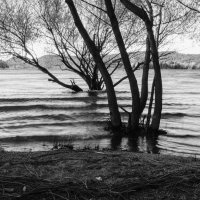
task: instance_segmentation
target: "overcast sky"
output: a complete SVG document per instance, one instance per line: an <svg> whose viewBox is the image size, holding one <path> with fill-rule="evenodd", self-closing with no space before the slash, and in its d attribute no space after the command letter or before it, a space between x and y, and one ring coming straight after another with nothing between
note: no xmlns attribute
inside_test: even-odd
<svg viewBox="0 0 200 200"><path fill-rule="evenodd" d="M186 37L175 37L172 42L164 48L160 50L175 51L176 51L180 53L189 54L200 54L200 40L199 42L195 40L189 39ZM48 53L45 53L44 49L40 44L36 44L34 47L35 51L36 51L38 56L41 56L46 54Z"/></svg>
<svg viewBox="0 0 200 200"><path fill-rule="evenodd" d="M180 36L175 38L168 44L170 45L164 46L166 47L161 49L161 50L166 51L176 51L180 53L189 54L200 54L200 41L193 40L186 37L181 36L180 38ZM47 52L51 50L46 47L44 49L44 45L41 44L41 42L39 43L34 44L34 50L38 57L45 55L50 53ZM0 56L0 59L5 60L9 59L11 57L7 56Z"/></svg>
<svg viewBox="0 0 200 200"><path fill-rule="evenodd" d="M182 37L180 38L176 38L172 44L171 43L172 47L171 45L172 50L174 49L175 51L186 54L200 54L200 42L190 39Z"/></svg>

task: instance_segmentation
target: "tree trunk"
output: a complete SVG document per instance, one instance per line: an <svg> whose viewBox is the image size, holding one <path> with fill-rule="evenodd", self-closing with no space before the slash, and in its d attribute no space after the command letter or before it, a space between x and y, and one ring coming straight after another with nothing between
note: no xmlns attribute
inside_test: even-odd
<svg viewBox="0 0 200 200"><path fill-rule="evenodd" d="M79 92L84 91L77 85L76 85L74 81L73 81L71 85L66 84L61 81L47 69L39 64L38 60L32 57L33 58L32 60L22 56L18 54L16 57L17 58L24 61L24 62L29 64L35 67L41 71L46 74L50 77L49 81L56 83L63 87L70 89L76 92ZM30 55L31 55L30 51L26 48L25 47L25 52L29 54Z"/></svg>
<svg viewBox="0 0 200 200"><path fill-rule="evenodd" d="M152 120L151 127L152 129L157 130L159 129L161 116L162 108L162 81L160 68L158 52L154 35L153 30L153 26L152 19L149 19L149 17L147 11L142 8L144 7L139 7L135 4L131 2L128 0L120 0L123 5L137 16L141 18L145 23L147 31L150 44L151 51L152 55L153 63L155 74L155 105L154 112ZM150 17L153 18L153 16Z"/></svg>
<svg viewBox="0 0 200 200"><path fill-rule="evenodd" d="M74 4L73 0L65 0L70 10L74 20L76 26L84 40L89 50L92 55L95 62L104 80L106 87L107 94L108 98L108 103L110 111L111 122L113 127L116 128L121 127L121 118L120 113L118 109L118 106L115 92L112 80L101 57L99 52L94 43L91 39L89 35L83 25L78 14Z"/></svg>
<svg viewBox="0 0 200 200"><path fill-rule="evenodd" d="M89 89L89 91L98 90L96 91L100 91L104 88L102 88L103 83L99 78L98 73L99 71L97 66L95 65L96 66L92 66L94 67L93 72L92 71L90 75L88 72L88 74L83 76L83 75L81 76L82 78L86 83Z"/></svg>
<svg viewBox="0 0 200 200"><path fill-rule="evenodd" d="M162 108L162 80L160 66L159 61L159 57L157 48L155 38L153 32L152 25L148 23L146 23L147 30L150 43L152 56L153 63L155 74L155 102L154 111L152 119L151 128L155 130L158 130L160 125L161 116Z"/></svg>
<svg viewBox="0 0 200 200"><path fill-rule="evenodd" d="M147 36L146 43L146 47L145 58L145 62L143 68L142 82L141 87L141 92L140 109L140 110L141 115L146 106L146 104L148 97L148 78L149 72L150 56L150 43L148 38Z"/></svg>
<svg viewBox="0 0 200 200"><path fill-rule="evenodd" d="M151 94L149 102L148 113L147 112L146 126L146 132L148 132L149 127L151 118L151 114L153 103L154 96L155 86L155 78L154 78L152 83Z"/></svg>
<svg viewBox="0 0 200 200"><path fill-rule="evenodd" d="M100 79L99 81L98 72L98 68L95 64L94 69L91 80L90 85L90 90L102 90L101 83Z"/></svg>
<svg viewBox="0 0 200 200"><path fill-rule="evenodd" d="M50 72L48 70L37 63L35 63L35 66L41 71L46 74L50 77L51 77L51 78L47 80L58 84L63 87L70 89L76 92L80 92L83 91L79 86L74 83L76 82L72 82L72 84L71 85L67 84L66 84L61 81Z"/></svg>
<svg viewBox="0 0 200 200"><path fill-rule="evenodd" d="M111 25L118 45L126 73L128 77L131 91L132 97L132 104L131 123L131 130L133 130L137 129L139 125L140 109L140 102L139 91L137 81L132 69L129 57L120 31L118 21L114 11L113 5L111 0L105 0L105 4L107 9L107 13L110 19Z"/></svg>

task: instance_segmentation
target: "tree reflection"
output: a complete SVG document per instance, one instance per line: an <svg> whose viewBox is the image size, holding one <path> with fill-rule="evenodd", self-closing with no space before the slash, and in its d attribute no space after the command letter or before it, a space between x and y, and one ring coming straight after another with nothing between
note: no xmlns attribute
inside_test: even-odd
<svg viewBox="0 0 200 200"><path fill-rule="evenodd" d="M113 135L111 139L111 149L114 150L118 150L121 146L122 138L122 134L118 132L114 134Z"/></svg>
<svg viewBox="0 0 200 200"><path fill-rule="evenodd" d="M119 150L122 146L122 148L126 147L128 151L135 152L142 152L155 154L159 154L160 152L160 150L158 146L158 135L156 134L150 133L152 134L145 133L141 133L138 135L133 136L125 138L125 142L127 139L126 146L123 141L123 145L122 142L123 137L122 134L118 133L114 133L111 139L111 148L114 150Z"/></svg>
<svg viewBox="0 0 200 200"><path fill-rule="evenodd" d="M128 137L128 143L127 141L128 146L128 150L134 152L139 152L139 136L131 136L133 137Z"/></svg>
<svg viewBox="0 0 200 200"><path fill-rule="evenodd" d="M160 149L158 147L158 135L156 134L147 134L146 136L147 152L150 153L154 154L158 154L160 153Z"/></svg>

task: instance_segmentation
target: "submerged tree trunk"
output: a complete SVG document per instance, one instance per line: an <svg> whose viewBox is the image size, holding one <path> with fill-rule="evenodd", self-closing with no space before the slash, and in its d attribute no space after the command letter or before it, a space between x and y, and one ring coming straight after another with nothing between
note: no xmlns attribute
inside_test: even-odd
<svg viewBox="0 0 200 200"><path fill-rule="evenodd" d="M129 57L120 31L118 21L114 11L113 5L111 0L105 0L105 4L107 9L107 13L109 17L114 34L118 45L126 73L128 77L131 91L132 97L132 106L131 121L130 119L131 125L131 130L133 130L137 129L139 125L140 109L140 102L139 91L137 81L132 69Z"/></svg>
<svg viewBox="0 0 200 200"><path fill-rule="evenodd" d="M102 90L102 86L103 82L101 82L100 78L99 80L98 72L98 68L96 64L94 67L94 69L91 80L90 85L90 90Z"/></svg>
<svg viewBox="0 0 200 200"><path fill-rule="evenodd" d="M150 10L150 19L149 17L146 10L143 9L143 7L139 7L135 4L131 2L128 0L120 0L124 5L124 6L132 12L143 20L145 24L147 31L148 37L150 44L151 51L153 63L155 74L155 102L154 113L152 119L151 128L155 130L158 130L160 125L161 114L162 110L162 82L160 66L159 61L158 51L154 35L153 30L153 19L152 10ZM150 3L148 2L147 2L149 7Z"/></svg>
<svg viewBox="0 0 200 200"><path fill-rule="evenodd" d="M151 96L150 97L148 110L146 124L146 133L148 131L150 123L151 118L151 114L153 103L154 96L155 86L155 77L153 80L151 91Z"/></svg>
<svg viewBox="0 0 200 200"><path fill-rule="evenodd" d="M50 77L48 80L49 81L56 83L63 87L70 89L76 92L79 92L84 91L73 81L71 81L71 85L64 83L61 81L47 69L39 64L38 60L34 59L30 60L32 59L27 59L27 58L20 55L19 55L15 57L24 61L24 62L34 66L35 67L41 71L46 74ZM26 51L30 56L31 54L27 48L25 48Z"/></svg>
<svg viewBox="0 0 200 200"><path fill-rule="evenodd" d="M121 118L120 113L118 109L117 99L116 96L112 80L101 57L99 52L94 43L87 32L83 25L75 7L73 0L65 0L65 1L67 4L73 17L75 24L84 40L89 50L92 55L97 66L104 80L105 86L106 84L106 88L108 99L108 103L110 111L111 122L113 127L116 128L121 127Z"/></svg>
<svg viewBox="0 0 200 200"><path fill-rule="evenodd" d="M148 97L148 80L149 72L150 56L150 43L148 38L147 36L146 43L146 47L145 58L145 62L143 68L142 80L141 89L141 93L140 108L140 112L142 115L142 113L145 108Z"/></svg>
<svg viewBox="0 0 200 200"><path fill-rule="evenodd" d="M63 87L73 90L75 92L82 92L83 90L76 84L74 83L76 82L72 81L70 82L73 84L69 85L62 82L58 79L55 77L47 80L58 84L62 86Z"/></svg>
<svg viewBox="0 0 200 200"><path fill-rule="evenodd" d="M155 38L153 32L152 25L148 24L146 24L148 35L150 42L152 57L155 74L155 78L154 76L155 82L155 102L154 111L151 124L151 128L155 130L158 130L160 126L161 115L162 111L162 80L160 67L159 60L158 50L156 44Z"/></svg>

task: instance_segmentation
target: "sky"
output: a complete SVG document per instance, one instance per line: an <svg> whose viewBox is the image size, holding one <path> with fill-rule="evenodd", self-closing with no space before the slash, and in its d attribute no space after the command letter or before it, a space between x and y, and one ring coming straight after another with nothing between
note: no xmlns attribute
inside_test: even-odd
<svg viewBox="0 0 200 200"><path fill-rule="evenodd" d="M199 42L195 40L190 39L187 37L177 37L173 39L174 40L170 42L169 45L166 46L162 49L160 50L166 51L164 50L171 51L176 51L180 53L187 54L200 54L200 40ZM40 44L40 43L34 45L35 52L37 52L37 54L39 57L43 55L48 54Z"/></svg>
<svg viewBox="0 0 200 200"><path fill-rule="evenodd" d="M171 43L171 47L168 48L171 49L180 53L189 54L200 54L200 42L198 42L198 41L187 38L181 37L182 38L177 38L173 40L175 41Z"/></svg>
<svg viewBox="0 0 200 200"><path fill-rule="evenodd" d="M161 51L176 51L180 53L187 54L200 54L200 41L193 40L187 37L181 36L182 37L177 37L173 38L173 40L168 45L161 49ZM41 57L41 56L49 54L48 52L48 48L41 44L41 42L40 42L33 44L34 52L36 53L37 57ZM7 56L0 56L0 59L5 61L9 59L11 57ZM49 50L50 52L50 49Z"/></svg>

